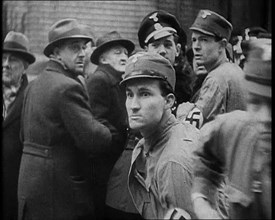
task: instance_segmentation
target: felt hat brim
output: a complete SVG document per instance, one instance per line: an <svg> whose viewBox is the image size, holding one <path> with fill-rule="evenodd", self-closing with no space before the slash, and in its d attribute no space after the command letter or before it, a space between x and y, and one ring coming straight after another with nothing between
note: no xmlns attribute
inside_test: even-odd
<svg viewBox="0 0 275 220"><path fill-rule="evenodd" d="M90 59L92 63L96 64L97 66L99 63L99 58L103 52L110 48L111 47L115 45L120 45L124 47L128 50L128 54L131 54L133 51L135 47L135 46L131 41L124 39L117 39L119 40L114 40L104 43L96 48L91 55Z"/></svg>
<svg viewBox="0 0 275 220"><path fill-rule="evenodd" d="M30 53L29 53L24 50L19 49L5 48L4 46L3 50L4 54L6 52L16 53L15 54L19 56L23 59L25 60L30 64L34 63L36 59L35 60L35 56Z"/></svg>
<svg viewBox="0 0 275 220"><path fill-rule="evenodd" d="M74 36L70 36L59 38L49 43L48 44L45 48L44 50L44 54L48 57L49 57L51 53L52 55L53 50L56 46L57 45L63 41L65 40L72 39L84 39L88 41L86 42L91 41L92 41L94 40L90 37L88 37L84 35L72 35Z"/></svg>

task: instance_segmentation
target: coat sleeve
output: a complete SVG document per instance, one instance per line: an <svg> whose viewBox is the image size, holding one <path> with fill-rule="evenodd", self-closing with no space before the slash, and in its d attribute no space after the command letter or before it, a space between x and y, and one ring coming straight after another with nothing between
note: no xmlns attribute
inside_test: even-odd
<svg viewBox="0 0 275 220"><path fill-rule="evenodd" d="M112 146L123 146L124 140L125 138L114 124L113 125L109 118L110 118L110 112L114 110L112 108L116 107L111 105L113 103L111 99L114 98L114 94L112 94L112 86L107 77L103 72L96 72L88 78L87 83L87 87L89 96L89 100L90 106L94 115L96 119L106 126L108 128L112 135ZM118 149L112 149L114 152Z"/></svg>
<svg viewBox="0 0 275 220"><path fill-rule="evenodd" d="M111 141L111 134L108 128L101 123L96 120L92 114L91 109L88 102L88 96L83 87L79 83L64 85L58 97L59 105L59 110L64 124L68 131L72 136L76 143L76 146L91 153L100 153L105 150L109 145Z"/></svg>
<svg viewBox="0 0 275 220"><path fill-rule="evenodd" d="M194 180L192 188L192 193L198 193L203 194L213 205L215 202L215 195L218 189L222 183L225 177L226 167L226 162L225 147L221 141L222 137L222 130L221 126L222 122L218 118L206 124L200 129L199 145L198 149L194 153L195 157L194 176Z"/></svg>

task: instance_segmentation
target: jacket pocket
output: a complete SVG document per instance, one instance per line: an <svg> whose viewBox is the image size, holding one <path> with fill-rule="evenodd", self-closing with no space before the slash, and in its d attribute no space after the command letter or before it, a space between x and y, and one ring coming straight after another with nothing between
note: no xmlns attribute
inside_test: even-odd
<svg viewBox="0 0 275 220"><path fill-rule="evenodd" d="M79 176L71 176L72 183L73 189L73 194L75 206L76 209L75 209L78 216L84 216L93 215L94 213L94 207L92 198L92 194L89 186L88 183L83 177Z"/></svg>

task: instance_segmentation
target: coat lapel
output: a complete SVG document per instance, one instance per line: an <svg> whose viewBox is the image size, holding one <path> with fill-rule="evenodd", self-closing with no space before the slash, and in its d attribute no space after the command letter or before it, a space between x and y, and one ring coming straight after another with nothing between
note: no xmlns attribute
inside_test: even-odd
<svg viewBox="0 0 275 220"><path fill-rule="evenodd" d="M17 96L11 106L3 123L3 128L4 128L16 119L17 119L20 117L22 109L22 105L24 96L24 91L28 83L28 81L26 75L23 75L23 81L21 86L18 92Z"/></svg>

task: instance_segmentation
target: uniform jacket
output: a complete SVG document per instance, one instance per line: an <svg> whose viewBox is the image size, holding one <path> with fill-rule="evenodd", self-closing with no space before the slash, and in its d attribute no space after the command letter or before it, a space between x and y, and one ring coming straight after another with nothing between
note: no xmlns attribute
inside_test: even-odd
<svg viewBox="0 0 275 220"><path fill-rule="evenodd" d="M204 119L204 123L213 119L216 115L228 112L235 110L245 110L246 106L245 101L245 97L246 95L244 90L243 83L244 73L238 65L229 62L225 62L220 65L208 73L199 91L192 97L191 102L195 103L196 107L198 107L202 113Z"/></svg>
<svg viewBox="0 0 275 220"><path fill-rule="evenodd" d="M17 219L17 187L19 171L20 162L21 158L23 145L20 139L20 123L21 115L24 93L26 87L28 83L27 76L23 74L22 79L22 83L15 99L8 111L6 117L2 123L2 158L1 162L2 172L2 194L3 198L2 202L3 206L4 219L12 220L13 219Z"/></svg>
<svg viewBox="0 0 275 220"><path fill-rule="evenodd" d="M26 90L22 114L22 135L24 143L23 153L20 167L18 192L19 206L19 219L40 219L38 220L76 219L92 213L93 209L92 200L92 196L88 182L89 166L86 155L93 154L99 154L110 143L111 135L108 129L97 121L93 116L88 101L88 96L85 89L74 74L66 70L57 62L50 60L46 67L38 77L38 78L30 83Z"/></svg>
<svg viewBox="0 0 275 220"><path fill-rule="evenodd" d="M125 144L127 129L127 116L125 104L126 97L125 92L120 88L119 83L121 80L122 73L117 71L108 64L102 64L104 65L99 65L95 72L88 77L87 82L87 87L89 95L90 103L94 117L99 121L107 127L110 131L112 135L112 141L108 149L100 155L93 157L93 169L94 181L99 184L107 184L108 177L112 167L116 160L117 160L123 149Z"/></svg>
<svg viewBox="0 0 275 220"><path fill-rule="evenodd" d="M228 195L229 203L229 218L234 219L262 219L267 217L264 206L257 200L257 196L261 194L253 191L254 176L255 172L262 172L261 168L266 164L271 166L271 134L267 135L260 130L258 124L253 120L253 116L246 112L242 111L233 111L233 112L218 116L217 119L202 126L198 150L195 153L197 156L194 174L195 176L192 193L202 193L214 204L214 196L217 192L217 188L223 180L225 175L229 178L225 191ZM271 193L269 193L270 199L271 201ZM267 178L271 179L271 175ZM268 190L271 192L270 186Z"/></svg>
<svg viewBox="0 0 275 220"><path fill-rule="evenodd" d="M193 174L193 158L192 153L196 148L196 143L198 135L198 129L187 123L178 123L175 118L172 114L163 118L159 127L153 135L148 138L140 140L133 152L131 166L128 179L130 193L137 209L144 219L163 219L170 208L180 208L185 210L192 217L194 217L190 194Z"/></svg>

